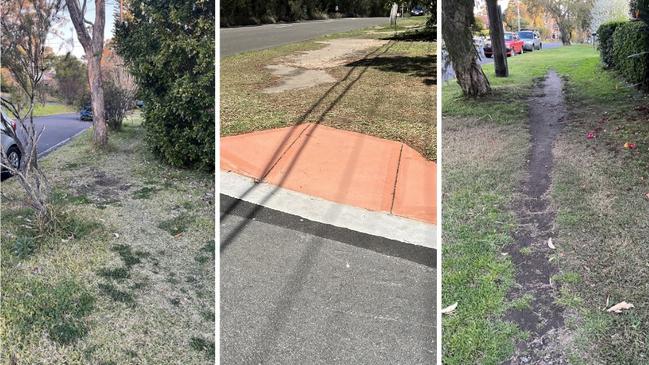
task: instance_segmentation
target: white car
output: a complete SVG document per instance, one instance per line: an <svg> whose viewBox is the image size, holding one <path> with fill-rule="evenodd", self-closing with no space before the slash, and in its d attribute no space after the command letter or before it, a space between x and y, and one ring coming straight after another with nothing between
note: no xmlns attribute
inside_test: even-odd
<svg viewBox="0 0 649 365"><path fill-rule="evenodd" d="M2 112L1 113L2 123L0 123L0 130L1 136L0 145L4 153L7 157L7 162L16 168L20 168L21 158L21 153L14 139L10 135L6 133L6 127L11 127L15 133L16 127L16 122L11 119ZM3 172L6 169L2 168Z"/></svg>

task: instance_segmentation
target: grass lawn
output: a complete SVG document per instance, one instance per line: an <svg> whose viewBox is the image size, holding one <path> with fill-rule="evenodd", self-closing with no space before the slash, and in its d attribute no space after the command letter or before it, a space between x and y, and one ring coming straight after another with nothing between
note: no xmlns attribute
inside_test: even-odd
<svg viewBox="0 0 649 365"><path fill-rule="evenodd" d="M134 117L126 121L123 131L111 134L108 151L98 152L90 148L92 132L87 131L74 141L49 155L41 164L52 184L54 207L59 213L57 228L46 234L39 234L33 226L32 214L23 204L24 194L15 178L2 182L1 275L2 300L0 330L2 363L10 363L13 357L20 364L52 363L59 364L175 364L181 359L183 364L211 364L214 360L214 279L214 183L212 174L176 169L158 163L143 146L140 118Z"/></svg>
<svg viewBox="0 0 649 365"><path fill-rule="evenodd" d="M431 160L436 159L435 60L436 44L431 42L390 41L370 57L360 60L364 55L354 55L346 64L326 69L337 81L333 83L325 83L304 89L292 90L271 94L262 92L266 88L279 82L265 66L281 63L281 59L299 52L324 48L324 44L317 42L341 38L384 38L392 36L395 32L386 25L323 37L310 41L286 45L266 50L249 52L221 59L221 136L227 136L258 130L289 126L304 122L311 122L363 133L406 143ZM422 26L426 18L408 18L400 23L400 29L415 29Z"/></svg>
<svg viewBox="0 0 649 365"><path fill-rule="evenodd" d="M444 87L443 106L444 188L443 305L460 302L455 314L443 318L443 347L445 364L499 364L512 354L515 339L526 337L524 333L502 318L508 307L525 304L507 300L507 293L514 283L512 263L502 248L511 242L516 221L510 206L526 170L526 160L530 142L527 126L527 103L536 81L552 68L565 78L565 93L569 116L553 150L555 162L550 195L556 214L555 224L557 253L554 261L561 272L553 279L561 284L561 293L557 300L564 308L566 331L564 354L573 364L646 364L649 360L649 308L646 299L649 294L649 201L644 197L649 190L649 97L641 95L620 82L615 74L600 69L598 53L592 47L577 45L536 52L509 59L511 78L494 78L493 64L484 68L495 90L492 96L473 101L459 97L459 88L454 81ZM635 308L622 314L607 313L605 309L622 300L635 304ZM632 151L624 148L626 142L636 143L638 147ZM598 137L588 140L585 135L592 130Z"/></svg>
<svg viewBox="0 0 649 365"><path fill-rule="evenodd" d="M78 110L74 106L64 105L66 104L48 102L44 105L40 103L36 103L34 110L34 116L44 116L57 114L77 112Z"/></svg>

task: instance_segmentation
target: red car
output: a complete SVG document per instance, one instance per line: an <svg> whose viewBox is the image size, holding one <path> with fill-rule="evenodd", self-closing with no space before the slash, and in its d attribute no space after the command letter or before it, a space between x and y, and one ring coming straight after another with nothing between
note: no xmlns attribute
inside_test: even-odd
<svg viewBox="0 0 649 365"><path fill-rule="evenodd" d="M507 57L517 54L523 54L524 41L520 39L518 35L514 33L510 32L505 32L504 37L507 50ZM490 42L484 48L485 56L489 58L493 57L493 52Z"/></svg>

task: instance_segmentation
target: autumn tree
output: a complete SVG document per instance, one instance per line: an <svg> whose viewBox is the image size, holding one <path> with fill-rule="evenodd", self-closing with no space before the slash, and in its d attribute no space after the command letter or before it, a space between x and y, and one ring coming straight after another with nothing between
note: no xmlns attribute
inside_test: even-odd
<svg viewBox="0 0 649 365"><path fill-rule="evenodd" d="M465 96L475 97L484 95L490 92L491 88L488 80L481 67L478 63L478 54L473 41L471 30L475 21L473 13L474 5L474 0L443 0L442 7L442 36L453 68L455 72L457 81L461 88Z"/></svg>
<svg viewBox="0 0 649 365"><path fill-rule="evenodd" d="M561 35L561 40L564 45L570 45L572 40L573 34L577 29L586 30L590 24L590 13L593 6L593 0L529 0L530 4L543 8L547 13L553 17L559 28Z"/></svg>
<svg viewBox="0 0 649 365"><path fill-rule="evenodd" d="M4 95L1 98L2 107L13 115L16 120L16 124L3 114L1 119L3 131L15 141L17 149L12 156L7 156L3 148L0 160L1 167L13 174L24 189L31 207L35 210L39 227L45 227L53 218L49 197L51 189L47 179L39 164L37 145L44 129L37 130L34 123L34 105L43 81L43 77L49 66L49 49L45 46L47 37L54 23L60 20L59 15L63 6L63 0L1 0L0 5L2 20L0 24L2 37L0 62L10 75L15 88L20 90L24 98L13 99Z"/></svg>
<svg viewBox="0 0 649 365"><path fill-rule="evenodd" d="M84 50L87 61L87 73L90 90L93 115L94 132L93 137L93 142L95 146L102 147L107 144L108 134L105 113L104 93L102 85L101 63L104 45L105 15L105 0L94 0L95 7L94 18L94 23L86 19L87 3L88 0L82 0L81 4L76 0L65 0L70 17L75 29L78 39Z"/></svg>

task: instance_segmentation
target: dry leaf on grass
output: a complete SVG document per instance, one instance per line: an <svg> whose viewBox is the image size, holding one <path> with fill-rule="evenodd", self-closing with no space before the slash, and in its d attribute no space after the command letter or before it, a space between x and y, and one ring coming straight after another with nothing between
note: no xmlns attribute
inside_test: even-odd
<svg viewBox="0 0 649 365"><path fill-rule="evenodd" d="M552 240L551 236L548 240L547 244L550 249L556 249L556 248L552 242Z"/></svg>
<svg viewBox="0 0 649 365"><path fill-rule="evenodd" d="M615 305L608 309L607 308L607 312L621 313L624 310L634 308L634 306L633 304L623 301Z"/></svg>
<svg viewBox="0 0 649 365"><path fill-rule="evenodd" d="M451 314L454 312L458 305L458 302L455 302L455 303L442 309L441 312L443 314Z"/></svg>
<svg viewBox="0 0 649 365"><path fill-rule="evenodd" d="M645 195L645 199L648 200L649 200L649 193L648 191Z"/></svg>

